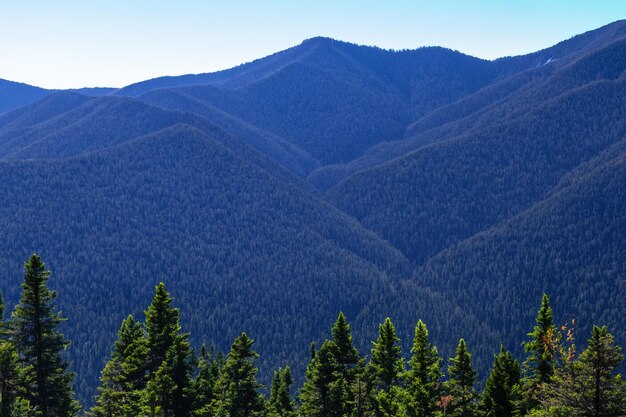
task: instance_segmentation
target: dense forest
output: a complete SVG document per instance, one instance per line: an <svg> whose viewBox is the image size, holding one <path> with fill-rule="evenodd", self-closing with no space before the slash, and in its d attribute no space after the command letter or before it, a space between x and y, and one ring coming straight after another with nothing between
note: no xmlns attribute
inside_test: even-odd
<svg viewBox="0 0 626 417"><path fill-rule="evenodd" d="M185 344L189 344L189 387L203 371L222 381L227 351L243 329L253 338L258 381L270 390L274 370L281 367L280 378L292 379L291 396L310 379L312 340L329 361L330 348L322 349L329 327L340 310L350 319L354 347L361 353L356 364L324 364L345 378L328 382L328 391L353 404L355 386L375 390L361 405L361 413L380 413L375 404L408 414L406 362L399 378L385 385L372 379L368 353L377 337L376 325L391 316L400 348L408 362L417 320L427 323L440 358L453 357L461 337L471 351L478 389L483 391L501 343L520 362L521 379L528 378L524 346L537 301L547 292L561 324L576 319L576 336L585 340L596 323L610 327L616 345L626 345L626 250L626 21L618 21L534 53L488 61L440 47L393 51L318 37L272 55L217 73L155 78L119 89L45 90L0 79L0 286L6 305L19 304L23 261L35 252L46 259L51 270L50 285L62 294L56 305L70 319L59 324L59 330L73 341L62 355L74 377L74 397L89 411L100 384L99 403L118 394L112 375L125 360L121 348L111 348L121 322L132 313L131 330L140 341L148 337L150 324L141 314L161 280L176 297ZM162 362L143 363L143 376L133 386L133 403L142 407ZM209 390L200 402L214 413L224 413L224 404L209 405L216 385L202 382ZM457 395L445 388L450 373L440 381L438 395ZM317 407L295 398L299 414ZM31 400L20 396L15 411ZM481 393L474 405L485 412ZM339 411L354 415L352 405Z"/></svg>
<svg viewBox="0 0 626 417"><path fill-rule="evenodd" d="M616 371L625 358L607 327L594 326L584 349L577 346L578 328L575 321L558 327L547 295L543 295L535 322L524 342L525 357L520 362L502 345L494 355L490 372L484 384L479 385L469 346L463 338L459 340L454 357L444 360L431 340L426 324L419 319L415 327L409 357L403 355L401 341L390 317L380 324L369 352L361 354L354 345L351 328L345 315L340 312L326 340L319 346L311 344L303 385L296 390L289 363L275 370L269 388L258 382L254 340L244 332L238 335L226 354L203 345L198 353L193 350L189 336L182 328L180 312L162 282L157 285L151 302L144 312L144 321L129 314L122 322L108 362L103 369L93 407L84 411L73 395L74 374L69 371L65 352L69 342L58 329L65 319L54 305L57 293L48 287L49 272L39 256L33 254L27 262L19 301L8 319L0 322L0 408L3 417L70 417L84 412L90 417L137 416L189 417L212 416L244 417L257 416L279 417L408 416L496 416L543 416L620 417L626 412L626 383ZM4 308L0 298L0 314Z"/></svg>

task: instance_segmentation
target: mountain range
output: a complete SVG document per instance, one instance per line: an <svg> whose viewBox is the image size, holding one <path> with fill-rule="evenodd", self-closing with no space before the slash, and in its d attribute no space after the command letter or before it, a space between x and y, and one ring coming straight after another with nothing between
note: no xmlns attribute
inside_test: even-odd
<svg viewBox="0 0 626 417"><path fill-rule="evenodd" d="M183 328L222 351L243 329L257 340L265 377L287 362L302 375L310 341L322 339L339 310L346 312L365 354L385 314L391 314L407 347L416 321L423 318L447 358L461 336L466 338L483 376L500 342L521 355L520 342L532 328L534 312L525 308L549 292L559 323L575 318L586 335L592 323L609 325L622 345L626 342L623 302L626 291L626 21L618 21L531 54L487 61L440 47L395 51L356 45L327 38L313 38L287 50L222 72L151 79L119 89L49 90L0 80L0 203L2 292L10 302L16 302L24 261L36 251L53 271L51 286L59 291L58 304L70 319L63 328L73 342L68 356L79 376L77 391L88 404L121 320L130 312L140 316L157 282L165 281L183 312Z"/></svg>

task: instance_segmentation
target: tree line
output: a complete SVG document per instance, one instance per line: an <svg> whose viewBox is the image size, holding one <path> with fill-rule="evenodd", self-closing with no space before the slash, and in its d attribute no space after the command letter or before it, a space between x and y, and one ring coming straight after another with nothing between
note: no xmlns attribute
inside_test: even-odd
<svg viewBox="0 0 626 417"><path fill-rule="evenodd" d="M382 417L515 417L519 416L544 417L617 417L626 415L626 384L617 371L624 357L607 328L594 326L586 348L580 352L575 343L575 321L560 327L556 325L548 296L543 296L535 325L524 344L526 358L520 363L503 345L494 358L492 369L481 391L470 353L464 339L459 340L455 356L446 364L430 340L427 326L420 320L416 325L410 357L406 360L402 355L400 339L390 318L379 325L379 333L368 356L361 355L353 344L350 326L344 314L340 312L328 338L319 347L312 343L303 386L296 393L289 365L276 370L268 391L258 382L253 341L245 332L237 337L226 355L204 346L196 354L180 324L180 315L163 283L159 284L142 322L129 315L122 323L110 357L101 374L101 383L90 410L82 410L73 393L74 374L69 371L64 352L69 343L57 328L65 320L55 306L56 292L48 288L47 281L50 273L36 254L26 262L21 296L11 315L0 327L0 417L71 417L83 413L93 417ZM0 298L0 318L5 309Z"/></svg>

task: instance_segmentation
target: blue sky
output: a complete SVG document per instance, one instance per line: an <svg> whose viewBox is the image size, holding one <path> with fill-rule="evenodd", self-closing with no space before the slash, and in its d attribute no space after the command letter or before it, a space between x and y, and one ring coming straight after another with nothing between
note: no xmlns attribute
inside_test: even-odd
<svg viewBox="0 0 626 417"><path fill-rule="evenodd" d="M356 43L395 49L413 48L430 45L444 46L487 59L530 52L546 47L575 35L626 17L626 0L542 0L506 0L494 1L444 0L423 1L367 0L265 1L127 0L123 1L109 0L0 0L0 77L50 88L67 88L87 86L119 86L162 75L208 72L231 67L300 43L304 39L320 35Z"/></svg>

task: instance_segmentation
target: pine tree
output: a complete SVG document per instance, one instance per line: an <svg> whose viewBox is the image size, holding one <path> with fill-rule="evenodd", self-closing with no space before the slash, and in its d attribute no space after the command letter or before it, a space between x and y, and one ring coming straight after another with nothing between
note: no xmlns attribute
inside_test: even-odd
<svg viewBox="0 0 626 417"><path fill-rule="evenodd" d="M282 382L282 370L283 369L279 368L274 372L273 376L270 389L270 394L269 405L274 408L278 398L278 391L280 386Z"/></svg>
<svg viewBox="0 0 626 417"><path fill-rule="evenodd" d="M218 408L217 402L218 396L216 384L219 378L224 361L222 354L216 354L212 346L208 353L203 344L197 369L198 369L196 377L193 382L192 388L193 392L193 400L194 404L192 414L195 417L207 417L215 415Z"/></svg>
<svg viewBox="0 0 626 417"><path fill-rule="evenodd" d="M336 347L334 342L326 340L322 345L308 365L307 369L305 382L300 392L300 399L302 404L299 410L300 415L304 417L342 417L344 414L344 405L343 388L344 380L341 373L342 368L337 361Z"/></svg>
<svg viewBox="0 0 626 417"><path fill-rule="evenodd" d="M560 342L560 334L557 328L554 324L553 315L548 296L545 293L542 298L541 306L536 317L536 325L531 333L528 334L531 340L523 344L528 355L525 365L526 369L530 374L526 379L526 387L531 398L534 396L537 389L541 384L549 383L556 367L556 359Z"/></svg>
<svg viewBox="0 0 626 417"><path fill-rule="evenodd" d="M133 417L139 414L141 396L146 384L146 374L147 350L144 330L139 322L135 321L134 317L130 314L122 323L113 350L111 358L102 371L100 380L101 384L95 399L95 404L89 414L94 417Z"/></svg>
<svg viewBox="0 0 626 417"><path fill-rule="evenodd" d="M460 339L459 343L456 349L456 356L450 359L451 363L448 368L449 380L446 385L449 393L452 397L452 402L450 408L450 416L470 417L476 414L476 405L477 393L474 387L476 383L477 373L472 364L471 355L467 350L466 344L464 339Z"/></svg>
<svg viewBox="0 0 626 417"><path fill-rule="evenodd" d="M170 376L175 385L172 395L172 415L175 417L187 417L191 414L192 408L192 398L191 373L194 367L194 362L193 354L188 339L188 335L178 335L169 351L166 353L166 361L170 363L171 374Z"/></svg>
<svg viewBox="0 0 626 417"><path fill-rule="evenodd" d="M501 346L500 353L494 356L494 363L493 368L486 382L481 406L486 416L493 417L509 417L513 416L514 406L518 398L518 385L520 381L521 368L518 362L514 359L512 355Z"/></svg>
<svg viewBox="0 0 626 417"><path fill-rule="evenodd" d="M164 360L169 349L173 346L174 342L181 330L179 319L179 310L171 307L172 299L166 290L163 281L156 286L155 294L151 303L145 312L146 322L147 344L149 348L148 367L148 373L153 374L159 369Z"/></svg>
<svg viewBox="0 0 626 417"><path fill-rule="evenodd" d="M243 333L235 339L235 340L227 357L217 386L221 396L221 407L220 412L229 417L251 417L261 415L264 410L264 401L258 390L262 387L256 380L257 369L252 362L259 356L252 348L253 340Z"/></svg>
<svg viewBox="0 0 626 417"><path fill-rule="evenodd" d="M77 402L73 399L72 382L74 378L73 374L67 371L67 363L61 355L69 344L56 327L64 320L56 310L54 303L57 293L47 288L46 284L50 274L38 256L33 254L25 265L26 272L20 300L12 315L10 326L10 335L25 371L23 377L24 392L29 403L40 412L42 417L66 417L74 415L78 410Z"/></svg>
<svg viewBox="0 0 626 417"><path fill-rule="evenodd" d="M12 411L15 401L18 399L21 376L21 371L19 363L19 359L14 347L10 341L0 341L0 416L13 416Z"/></svg>
<svg viewBox="0 0 626 417"><path fill-rule="evenodd" d="M162 413L176 417L188 417L191 412L191 373L193 365L193 354L190 347L187 334L181 332L180 317L179 310L172 307L172 299L162 282L156 286L155 293L151 303L145 312L146 320L146 340L147 354L146 369L148 376L148 384L152 392L147 398L155 400ZM157 377L156 372L159 371L158 381L152 381ZM163 391L170 388L169 392Z"/></svg>
<svg viewBox="0 0 626 417"><path fill-rule="evenodd" d="M436 347L431 344L429 340L429 334L425 324L420 319L416 327L412 350L411 348L412 356L409 362L410 369L407 372L405 377L407 386L406 406L407 414L411 417L427 417L434 416L437 411L440 394L440 381L441 375L439 366L441 361L438 354Z"/></svg>
<svg viewBox="0 0 626 417"><path fill-rule="evenodd" d="M272 414L281 417L289 417L294 415L294 411L290 393L291 385L293 382L290 369L287 365L284 370L280 368L276 371L275 371L270 391L270 397L269 404Z"/></svg>
<svg viewBox="0 0 626 417"><path fill-rule="evenodd" d="M609 333L606 326L602 327L594 326L592 330L592 335L588 342L588 347L580 356L578 360L569 362L566 366L556 372L550 384L546 384L542 393L542 404L546 409L554 411L558 410L565 414L572 416L591 417L614 417L623 416L626 411L626 383L615 371L624 359L620 347L615 344L613 336Z"/></svg>
<svg viewBox="0 0 626 417"><path fill-rule="evenodd" d="M172 398L172 392L176 389L176 385L171 377L172 373L171 364L169 360L164 360L148 382L146 389L142 393L142 407L140 417L174 417L174 406Z"/></svg>
<svg viewBox="0 0 626 417"><path fill-rule="evenodd" d="M398 390L393 388L398 386L402 375L404 371L404 361L401 355L400 340L390 319L386 318L384 322L379 325L379 335L371 351L371 358L368 371L370 375L371 381L375 388L374 396L375 402L375 410L377 415L386 416L391 416L399 414Z"/></svg>
<svg viewBox="0 0 626 417"><path fill-rule="evenodd" d="M385 322L379 325L379 335L376 342L373 342L374 347L371 351L371 359L370 364L375 382L380 385L381 390L389 392L391 386L398 383L404 370L404 363L401 354L400 340L390 319L386 317Z"/></svg>
<svg viewBox="0 0 626 417"><path fill-rule="evenodd" d="M278 390L277 395L277 399L276 404L279 411L279 415L282 417L288 417L293 415L294 413L293 403L291 397L291 388L293 381L290 368L287 365L282 372L281 383Z"/></svg>
<svg viewBox="0 0 626 417"><path fill-rule="evenodd" d="M344 374L359 361L360 357L358 351L353 345L353 340L349 324L343 312L340 312L331 330L332 340L336 347L336 359L338 364L342 367L342 371Z"/></svg>

